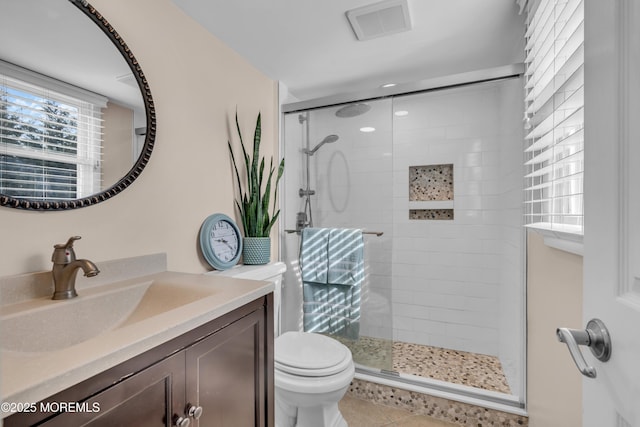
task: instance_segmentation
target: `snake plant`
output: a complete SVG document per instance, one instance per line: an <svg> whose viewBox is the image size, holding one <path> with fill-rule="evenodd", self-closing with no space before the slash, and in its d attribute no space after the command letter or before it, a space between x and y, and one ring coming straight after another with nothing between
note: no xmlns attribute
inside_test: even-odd
<svg viewBox="0 0 640 427"><path fill-rule="evenodd" d="M245 148L238 120L238 115L236 110L235 120L237 130L240 141L246 174L246 190L243 190L243 185L232 147L231 142L227 142L236 177L240 199L236 199L236 205L239 210L245 237L269 237L270 231L279 216L280 210L276 210L278 182L282 176L284 169L284 159L280 162L273 186L273 205L271 214L269 214L269 205L271 198L272 186L275 170L272 156L268 174L265 182L265 159L260 157L259 151L261 139L261 113L258 114L255 129L252 153L251 157Z"/></svg>

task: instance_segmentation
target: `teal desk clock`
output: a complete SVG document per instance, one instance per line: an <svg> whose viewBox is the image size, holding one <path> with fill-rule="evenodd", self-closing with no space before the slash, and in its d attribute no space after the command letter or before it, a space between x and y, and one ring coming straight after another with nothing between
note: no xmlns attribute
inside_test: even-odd
<svg viewBox="0 0 640 427"><path fill-rule="evenodd" d="M225 270L230 268L237 264L242 253L242 237L239 228L231 218L224 214L218 213L208 216L202 226L200 232L200 246L203 254L207 262L214 268L218 270Z"/></svg>

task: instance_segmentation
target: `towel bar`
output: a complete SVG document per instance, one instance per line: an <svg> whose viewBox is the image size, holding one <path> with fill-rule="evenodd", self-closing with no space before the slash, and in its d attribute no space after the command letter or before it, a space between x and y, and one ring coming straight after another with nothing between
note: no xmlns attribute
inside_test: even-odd
<svg viewBox="0 0 640 427"><path fill-rule="evenodd" d="M379 237L383 235L383 232L377 231L362 231L362 234L368 234L375 235ZM284 231L287 233L295 233L300 234L300 230L293 230L285 229Z"/></svg>

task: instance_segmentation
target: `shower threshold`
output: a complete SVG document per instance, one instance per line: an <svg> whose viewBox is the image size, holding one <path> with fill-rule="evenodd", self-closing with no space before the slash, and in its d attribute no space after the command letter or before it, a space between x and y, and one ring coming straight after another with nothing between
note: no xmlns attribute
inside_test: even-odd
<svg viewBox="0 0 640 427"><path fill-rule="evenodd" d="M414 397L422 395L473 406L524 417L528 416L524 403L515 396L475 388L407 374L391 375L356 364L356 371L353 385L358 382L378 385L377 395L384 395L384 391L380 391L380 388L390 390L403 390L407 392L415 393ZM369 399L364 395L354 394L360 398Z"/></svg>

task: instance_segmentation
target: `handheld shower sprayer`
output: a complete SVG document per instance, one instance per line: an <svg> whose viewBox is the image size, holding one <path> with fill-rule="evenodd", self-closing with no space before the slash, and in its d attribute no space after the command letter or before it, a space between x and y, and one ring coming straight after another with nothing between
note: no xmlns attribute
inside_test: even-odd
<svg viewBox="0 0 640 427"><path fill-rule="evenodd" d="M313 226L311 207L311 196L315 194L315 190L310 189L310 157L314 155L324 144L336 142L339 138L338 135L332 134L326 137L312 149L303 149L302 151L306 156L306 189L299 189L299 196L302 198L306 198L305 203L304 211L298 213L297 219L296 230L299 231L303 228Z"/></svg>
<svg viewBox="0 0 640 427"><path fill-rule="evenodd" d="M335 142L340 138L336 135L334 134L326 136L319 144L317 144L312 150L306 149L303 150L304 153L310 156L314 155L316 151L318 151L321 146L328 143L333 143Z"/></svg>

